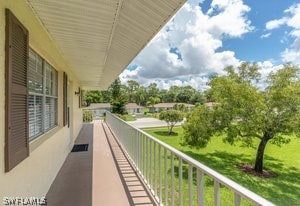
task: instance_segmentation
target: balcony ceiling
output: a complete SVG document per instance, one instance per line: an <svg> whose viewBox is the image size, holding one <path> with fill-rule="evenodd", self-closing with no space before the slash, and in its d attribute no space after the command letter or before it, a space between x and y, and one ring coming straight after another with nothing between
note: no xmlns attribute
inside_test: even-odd
<svg viewBox="0 0 300 206"><path fill-rule="evenodd" d="M128 65L133 59L147 44L164 25L177 11L180 7L184 4L185 0L118 0L27 0L48 31L53 40L55 41L62 54L72 67L74 73L77 77L84 88L91 88L106 89L114 80Z"/></svg>

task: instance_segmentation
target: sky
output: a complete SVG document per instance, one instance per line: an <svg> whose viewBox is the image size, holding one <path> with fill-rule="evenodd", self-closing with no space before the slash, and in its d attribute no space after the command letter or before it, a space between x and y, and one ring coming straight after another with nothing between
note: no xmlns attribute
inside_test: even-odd
<svg viewBox="0 0 300 206"><path fill-rule="evenodd" d="M224 68L229 65L238 66L242 61L255 62L261 67L261 73L265 78L270 72L274 72L288 62L298 65L300 64L300 0L188 0L185 4L151 41L137 56L123 72L120 77L123 84L132 79L144 86L146 86L155 81L160 89L167 89L174 85L181 86L191 85L197 90L202 91L208 88L207 84L209 76L214 73L221 75L224 74Z"/></svg>

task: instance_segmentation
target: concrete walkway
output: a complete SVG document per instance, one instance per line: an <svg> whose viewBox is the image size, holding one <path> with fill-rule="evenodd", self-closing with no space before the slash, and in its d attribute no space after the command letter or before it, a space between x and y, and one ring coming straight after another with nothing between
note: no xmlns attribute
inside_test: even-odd
<svg viewBox="0 0 300 206"><path fill-rule="evenodd" d="M68 156L46 196L48 205L78 206L103 205L107 206L124 205L156 205L152 197L132 167L117 143L106 124L95 120L94 124L84 125L75 143L89 144L89 150L85 152L70 153Z"/></svg>
<svg viewBox="0 0 300 206"><path fill-rule="evenodd" d="M94 124L85 124L81 130L79 134L77 139L75 140L75 144L89 144L88 151L82 152L73 152L68 155L64 163L51 186L46 196L47 201L47 205L52 206L62 205L65 206L79 206L83 205L90 206L92 205L92 185L93 155L93 136Z"/></svg>

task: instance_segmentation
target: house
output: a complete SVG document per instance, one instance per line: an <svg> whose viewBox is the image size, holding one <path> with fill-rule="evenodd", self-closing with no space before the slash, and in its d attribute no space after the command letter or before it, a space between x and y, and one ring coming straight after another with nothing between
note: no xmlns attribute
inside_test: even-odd
<svg viewBox="0 0 300 206"><path fill-rule="evenodd" d="M125 106L125 108L128 114L137 114L142 112L142 109L145 107L135 104L137 103L127 103Z"/></svg>
<svg viewBox="0 0 300 206"><path fill-rule="evenodd" d="M172 110L173 108L176 104L179 105L181 104L188 108L188 110L190 110L195 107L195 105L186 103L159 103L154 105L152 105L154 106L149 108L151 112L158 112L164 110Z"/></svg>
<svg viewBox="0 0 300 206"><path fill-rule="evenodd" d="M80 103L81 91L87 89L96 89L105 90L185 2L181 0L155 1L105 0L91 1L75 0L71 1L51 0L0 0L0 93L1 99L0 106L0 201L5 197L41 197L45 196L71 149L82 127L82 109Z"/></svg>
<svg viewBox="0 0 300 206"><path fill-rule="evenodd" d="M84 108L84 110L88 110L88 111L92 112L93 116L94 119L98 119L100 117L104 116L105 112L107 111L111 111L111 104L109 103L93 103L88 107Z"/></svg>

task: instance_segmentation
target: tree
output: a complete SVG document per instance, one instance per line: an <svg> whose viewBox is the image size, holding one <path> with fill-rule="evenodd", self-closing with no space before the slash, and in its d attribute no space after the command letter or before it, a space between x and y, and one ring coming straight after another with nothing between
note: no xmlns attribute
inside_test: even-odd
<svg viewBox="0 0 300 206"><path fill-rule="evenodd" d="M150 83L148 87L147 88L147 93L148 97L158 97L159 89L157 88L157 84L155 83Z"/></svg>
<svg viewBox="0 0 300 206"><path fill-rule="evenodd" d="M130 102L135 102L136 100L136 98L137 92L140 86L141 85L137 84L139 83L133 80L128 80L127 83L128 100Z"/></svg>
<svg viewBox="0 0 300 206"><path fill-rule="evenodd" d="M190 99L189 103L194 104L198 104L196 103L200 104L203 104L205 102L205 98L203 94L198 91L196 91L192 96Z"/></svg>
<svg viewBox="0 0 300 206"><path fill-rule="evenodd" d="M125 94L121 90L122 86L119 78L117 78L113 83L111 86L111 94L112 100L111 98L112 112L115 113L120 114L124 114L126 113L125 106L126 102L127 104L127 98Z"/></svg>
<svg viewBox="0 0 300 206"><path fill-rule="evenodd" d="M145 101L146 97L145 99L145 92L146 94L145 89L144 87L140 87L139 89L138 87L135 98L135 102L139 105L144 105L144 106L146 105Z"/></svg>
<svg viewBox="0 0 300 206"><path fill-rule="evenodd" d="M182 87L179 87L178 93L176 97L176 102L181 103L190 103L191 101L192 96L196 93L196 90L190 86L186 86Z"/></svg>
<svg viewBox="0 0 300 206"><path fill-rule="evenodd" d="M109 89L105 91L101 91L102 98L102 102L106 103L111 102L111 98L112 100L111 95L111 89Z"/></svg>
<svg viewBox="0 0 300 206"><path fill-rule="evenodd" d="M162 111L159 115L159 119L162 120L166 121L168 125L168 134L171 135L172 133L173 128L178 122L182 121L184 116L182 112L178 110L165 110L167 111Z"/></svg>
<svg viewBox="0 0 300 206"><path fill-rule="evenodd" d="M179 104L181 103L177 104L177 102L173 107L174 110L176 110L186 113L188 112L188 108L183 104Z"/></svg>
<svg viewBox="0 0 300 206"><path fill-rule="evenodd" d="M147 106L151 106L151 108L154 108L154 105L160 102L160 99L157 97L149 97L148 101L147 102Z"/></svg>
<svg viewBox="0 0 300 206"><path fill-rule="evenodd" d="M184 127L185 134L184 139L184 143L196 147L205 147L213 135L219 136L225 133L224 141L233 144L238 141L242 141L247 146L254 146L254 138L259 139L254 169L258 173L263 173L263 159L265 148L268 142L279 146L290 141L288 135L295 133L300 137L300 87L299 68L288 64L275 73L270 74L267 81L267 86L265 90L261 91L256 84L261 78L258 71L260 69L254 64L244 63L236 69L232 67L226 67L227 75L218 77L216 76L211 79L210 85L212 98L219 103L211 109L201 106L197 107L188 117Z"/></svg>
<svg viewBox="0 0 300 206"><path fill-rule="evenodd" d="M100 103L102 100L102 96L100 91L96 90L92 90L90 91L86 91L84 94L84 99L86 103L86 106L88 106L92 103Z"/></svg>

